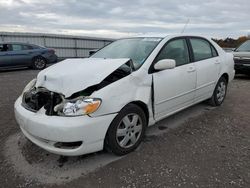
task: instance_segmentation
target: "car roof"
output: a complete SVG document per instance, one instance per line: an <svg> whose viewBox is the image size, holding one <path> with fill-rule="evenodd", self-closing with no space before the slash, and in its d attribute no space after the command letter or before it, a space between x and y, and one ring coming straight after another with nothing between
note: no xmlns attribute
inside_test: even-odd
<svg viewBox="0 0 250 188"><path fill-rule="evenodd" d="M0 44L18 44L29 45L33 45L33 44L21 42L0 42Z"/></svg>
<svg viewBox="0 0 250 188"><path fill-rule="evenodd" d="M209 37L201 35L193 34L146 34L142 35L138 35L130 37L126 37L129 38L141 38L139 37L146 38L167 38L182 37L199 37L203 38L210 39Z"/></svg>

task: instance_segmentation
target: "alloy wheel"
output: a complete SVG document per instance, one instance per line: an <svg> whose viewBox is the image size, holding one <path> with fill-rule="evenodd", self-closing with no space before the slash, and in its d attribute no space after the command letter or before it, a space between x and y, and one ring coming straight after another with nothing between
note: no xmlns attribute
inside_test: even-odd
<svg viewBox="0 0 250 188"><path fill-rule="evenodd" d="M217 90L217 94L216 94L218 102L220 103L224 100L226 93L226 86L225 82L220 82L220 84L218 86Z"/></svg>
<svg viewBox="0 0 250 188"><path fill-rule="evenodd" d="M120 122L117 128L116 135L116 140L120 147L125 148L129 148L135 145L139 139L141 135L143 126L141 117L137 114L133 113L134 114L129 114L124 117Z"/></svg>
<svg viewBox="0 0 250 188"><path fill-rule="evenodd" d="M41 58L37 58L34 63L36 68L39 69L43 69L46 63L45 60L44 60Z"/></svg>

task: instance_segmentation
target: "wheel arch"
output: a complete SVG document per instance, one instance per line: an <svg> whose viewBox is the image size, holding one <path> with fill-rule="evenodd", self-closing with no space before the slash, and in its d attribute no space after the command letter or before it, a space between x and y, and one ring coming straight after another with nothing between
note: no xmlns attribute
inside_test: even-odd
<svg viewBox="0 0 250 188"><path fill-rule="evenodd" d="M146 117L147 122L147 126L148 126L149 120L149 112L148 107L144 102L140 101L132 101L134 102L130 102L129 104L133 104L136 105L142 109Z"/></svg>
<svg viewBox="0 0 250 188"><path fill-rule="evenodd" d="M32 64L33 62L36 58L43 58L46 62L47 64L47 59L41 55L40 54L38 55L34 55L36 56L32 57Z"/></svg>
<svg viewBox="0 0 250 188"><path fill-rule="evenodd" d="M142 109L146 117L147 122L147 126L148 126L149 120L149 111L148 107L144 102L137 100L135 101L130 102L123 107L120 111L127 106L131 104L133 104L137 106ZM105 135L106 138L106 135L108 131L107 131Z"/></svg>
<svg viewBox="0 0 250 188"><path fill-rule="evenodd" d="M229 75L227 73L223 73L219 79L222 77L224 77L226 80L228 84L229 81Z"/></svg>
<svg viewBox="0 0 250 188"><path fill-rule="evenodd" d="M149 112L148 107L144 102L137 100L138 101L134 101L130 102L123 107L120 111L122 110L129 105L135 105L141 109L142 109L142 110L144 113L146 117L146 127L148 126L149 118ZM103 145L103 149L109 151L113 152L108 148L107 136L112 123L116 117L115 117L110 124L105 134Z"/></svg>

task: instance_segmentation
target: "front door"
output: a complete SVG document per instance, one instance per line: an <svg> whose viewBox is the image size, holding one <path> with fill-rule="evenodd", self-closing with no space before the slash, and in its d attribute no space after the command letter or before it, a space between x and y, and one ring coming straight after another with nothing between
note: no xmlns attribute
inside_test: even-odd
<svg viewBox="0 0 250 188"><path fill-rule="evenodd" d="M159 120L175 112L192 104L194 100L195 91L196 85L196 68L194 63L190 63L190 58L186 38L179 38L178 39L174 39L167 43L162 49L158 55L155 62L164 59L174 59L176 62L176 67L173 69L169 69L153 73L154 99L155 119Z"/></svg>
<svg viewBox="0 0 250 188"><path fill-rule="evenodd" d="M8 44L0 44L0 67L6 67L11 65L11 54L9 53L10 47Z"/></svg>

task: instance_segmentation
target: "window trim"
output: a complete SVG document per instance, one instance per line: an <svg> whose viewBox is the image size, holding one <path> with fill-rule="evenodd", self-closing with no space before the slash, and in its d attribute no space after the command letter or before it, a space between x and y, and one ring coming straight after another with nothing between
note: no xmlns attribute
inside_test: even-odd
<svg viewBox="0 0 250 188"><path fill-rule="evenodd" d="M192 54L191 59L192 57L192 62L197 62L205 60L214 58L219 56L218 52L217 50L209 40L205 38L196 36L189 36L191 37L187 37L188 42L189 40L190 49ZM191 39L197 39L205 41L209 44L211 52L212 57L206 58L196 61L195 60L194 56L193 47L191 43ZM212 48L215 50L216 54L216 56L213 55Z"/></svg>
<svg viewBox="0 0 250 188"><path fill-rule="evenodd" d="M157 62L156 61L159 55L168 44L173 41L176 40L182 39L185 40L187 47L189 59L189 62L186 64L180 65L177 67L185 65L192 63L192 59L191 57L192 51L190 50L192 50L190 45L187 39L187 37L183 36L179 36L181 37L176 37L172 38L165 43L155 57L150 66L148 72L148 74L153 74L151 73L159 72L159 71L154 69L154 66Z"/></svg>

